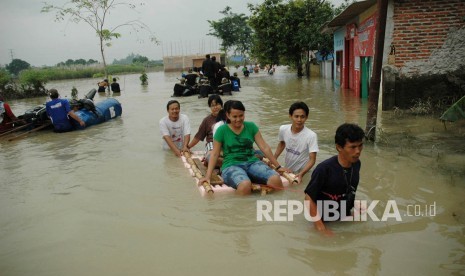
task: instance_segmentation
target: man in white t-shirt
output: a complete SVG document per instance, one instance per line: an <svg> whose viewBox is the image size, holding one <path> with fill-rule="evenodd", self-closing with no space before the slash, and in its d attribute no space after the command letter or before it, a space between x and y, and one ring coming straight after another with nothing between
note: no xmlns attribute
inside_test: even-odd
<svg viewBox="0 0 465 276"><path fill-rule="evenodd" d="M170 100L167 105L168 116L163 117L159 122L160 133L162 136L164 141L162 143L163 149L167 150L171 149L176 156L181 157L183 151L189 151L187 147L189 143L190 139L190 132L191 132L189 120L187 116L183 114L180 114L180 103L175 100Z"/></svg>
<svg viewBox="0 0 465 276"><path fill-rule="evenodd" d="M289 116L293 124L288 124L280 126L279 133L279 142L275 152L275 158L278 158L281 153L285 150L285 167L295 173L299 181L300 182L305 174L314 166L316 159L317 152L319 151L316 133L305 126L305 123L308 118L309 108L304 102L294 102L289 109Z"/></svg>

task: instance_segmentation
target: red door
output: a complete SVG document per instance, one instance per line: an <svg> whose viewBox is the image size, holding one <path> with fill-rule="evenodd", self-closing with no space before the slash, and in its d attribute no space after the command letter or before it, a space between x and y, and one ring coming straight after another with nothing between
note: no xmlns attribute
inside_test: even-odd
<svg viewBox="0 0 465 276"><path fill-rule="evenodd" d="M344 88L353 89L354 89L354 78L355 74L354 69L355 65L354 62L354 43L353 39L349 39L351 40L346 40L345 46L344 61L344 69L343 86Z"/></svg>

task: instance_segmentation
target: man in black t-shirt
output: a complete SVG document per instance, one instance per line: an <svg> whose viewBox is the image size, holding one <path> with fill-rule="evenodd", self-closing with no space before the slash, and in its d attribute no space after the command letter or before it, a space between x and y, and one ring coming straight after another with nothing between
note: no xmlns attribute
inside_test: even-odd
<svg viewBox="0 0 465 276"><path fill-rule="evenodd" d="M120 93L121 91L119 83L116 82L116 78L113 78L113 81L110 86L111 87L111 91L116 93Z"/></svg>
<svg viewBox="0 0 465 276"><path fill-rule="evenodd" d="M361 163L359 159L363 148L364 131L358 125L345 123L338 127L335 137L336 149L339 154L324 161L317 166L313 172L309 183L305 190L305 199L309 204L309 210L311 218L315 218L314 225L316 229L328 235L332 235L332 232L325 226L324 222L329 221L338 220L349 214L354 205L355 194L358 186ZM325 208L328 205L338 205L336 212L330 211L331 207Z"/></svg>

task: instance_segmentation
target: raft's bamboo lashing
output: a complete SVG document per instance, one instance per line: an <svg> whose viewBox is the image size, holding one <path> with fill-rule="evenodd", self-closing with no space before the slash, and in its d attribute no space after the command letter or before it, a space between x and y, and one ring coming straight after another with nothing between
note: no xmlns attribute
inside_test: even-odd
<svg viewBox="0 0 465 276"><path fill-rule="evenodd" d="M293 173L283 172L283 177L287 179L291 184L298 184L298 181L296 177ZM277 168L270 162L270 160L265 157L261 160L269 166L274 170Z"/></svg>
<svg viewBox="0 0 465 276"><path fill-rule="evenodd" d="M273 191L273 188L263 185L256 184L252 184L251 188L252 190L252 192L256 192L260 191L262 196L267 194Z"/></svg>
<svg viewBox="0 0 465 276"><path fill-rule="evenodd" d="M189 152L183 152L184 157L185 157L187 162L191 165L191 168L193 172L195 177L198 179L202 178L203 176L200 170L197 166L193 159L192 160L191 153ZM212 187L209 182L205 181L204 182L200 184L202 185L207 193L214 193Z"/></svg>

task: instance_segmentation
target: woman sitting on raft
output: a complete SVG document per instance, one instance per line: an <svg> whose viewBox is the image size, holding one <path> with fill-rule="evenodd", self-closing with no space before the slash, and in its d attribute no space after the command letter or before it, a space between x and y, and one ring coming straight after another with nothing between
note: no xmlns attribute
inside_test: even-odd
<svg viewBox="0 0 465 276"><path fill-rule="evenodd" d="M244 121L245 108L241 101L231 101L226 110L227 119L227 124L220 126L214 136L213 148L205 177L199 180L199 183L209 181L221 150L223 151L224 158L222 168L222 174L225 184L237 190L237 194L246 195L251 193L252 183L262 184L266 184L272 187L281 188L283 184L278 173L273 170L255 156L253 146L254 142L277 169L281 173L285 171L274 157L270 147L263 138L256 124L252 122Z"/></svg>

